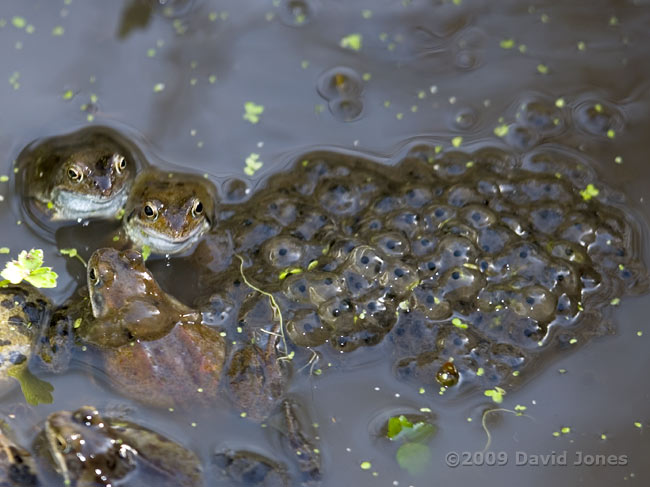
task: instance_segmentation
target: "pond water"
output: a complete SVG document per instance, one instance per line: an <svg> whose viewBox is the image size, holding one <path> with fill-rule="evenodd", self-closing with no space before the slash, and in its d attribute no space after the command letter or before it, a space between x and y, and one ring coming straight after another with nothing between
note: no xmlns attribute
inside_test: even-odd
<svg viewBox="0 0 650 487"><path fill-rule="evenodd" d="M46 262L60 274L59 285L47 294L61 304L86 276L80 263L60 255L57 247L75 247L87 257L98 241L87 231L70 230L54 237L27 220L14 186L14 160L31 141L99 124L116 128L135 143L153 166L208 175L236 218L260 216L268 179L275 173L300 172L300 162L325 151L331 160L371 160L371 169L354 162L345 177L351 184L382 165L397 164L409 155L427 153L421 164L453 152L464 153L464 167L481 149L494 148L524 164L546 149L565 156L548 174L560 173L580 190L593 182L605 206L617 207L615 219L632 223L626 248L648 263L648 207L650 106L650 3L646 1L535 2L468 0L351 0L180 1L5 0L0 8L0 97L5 116L0 117L1 167L0 246L10 248L13 257L22 249L43 248ZM647 485L650 472L648 353L650 296L624 296L617 305L608 304L622 289L597 301L600 313L588 314L586 329L575 342L551 349L526 369L524 379L509 387L500 406L481 393L486 384L459 394L441 394L433 376L404 378L395 368L403 350L393 335L378 344L347 352L325 346L313 369L308 354L297 353L290 391L315 427L323 460L323 485L399 486L460 485L547 484ZM50 412L91 404L101 409L126 409L129 418L193 448L209 468L214 450L248 448L286 463L272 420L266 428L244 418L224 399L211 408L184 412L144 407L115 392L101 370L78 367L67 373L44 377L54 385L54 404L26 407L18 389L0 399L0 413L17 417L11 423L23 445L29 445ZM391 416L423 410L430 411L437 427L424 473L411 475L396 462L396 446L381 436L381 424ZM185 268L185 260L161 258L150 264L164 288L190 304L206 284ZM487 415L492 451L507 453L507 465L446 465L448 452L482 452L488 438L481 425L482 413L493 406L511 410L525 405L525 416L504 412ZM530 456L566 453L568 466L534 466ZM578 455L615 455L617 465L573 465ZM395 168L375 177L408 183L408 175ZM346 195L324 192L319 203L334 208ZM592 179L570 177L569 159ZM564 211L583 203L578 196ZM513 169L518 184L527 184ZM451 174L455 185L464 176Z"/></svg>

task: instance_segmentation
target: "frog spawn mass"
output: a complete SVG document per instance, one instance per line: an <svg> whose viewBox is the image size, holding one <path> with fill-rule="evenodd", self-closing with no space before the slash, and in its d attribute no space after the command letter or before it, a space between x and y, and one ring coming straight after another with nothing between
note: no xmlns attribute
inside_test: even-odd
<svg viewBox="0 0 650 487"><path fill-rule="evenodd" d="M459 151L444 152L432 145L414 146L394 167L353 156L322 152L309 154L299 160L291 171L276 175L246 203L224 207L216 233L227 235L228 249L247 257L249 277L276 297L285 318L289 338L300 347L328 347L344 352L380 343L388 334L395 349L395 369L398 376L421 384L435 382L451 387L460 381L485 386L504 385L535 359L549 356L551 351L603 332L596 324L602 309L620 295L645 290L645 270L636 257L634 223L616 206L617 196L605 188L580 155L560 146L541 146L523 155L488 146L471 153ZM218 266L227 267L228 259L221 259Z"/></svg>

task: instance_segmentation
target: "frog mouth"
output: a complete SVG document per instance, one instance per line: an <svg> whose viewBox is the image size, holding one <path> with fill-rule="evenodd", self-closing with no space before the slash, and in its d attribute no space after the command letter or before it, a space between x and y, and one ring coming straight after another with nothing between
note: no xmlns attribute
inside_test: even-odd
<svg viewBox="0 0 650 487"><path fill-rule="evenodd" d="M105 197L88 194L81 194L62 189L59 189L56 193L52 195L52 199L59 214L64 218L87 218L92 217L107 218L115 216L125 205L128 195L128 184L124 186L109 196Z"/></svg>
<svg viewBox="0 0 650 487"><path fill-rule="evenodd" d="M127 235L136 246L141 247L148 245L153 253L164 254L174 254L182 252L191 247L203 234L209 230L210 226L208 221L204 220L201 224L193 228L186 234L181 237L174 237L157 231L148 227L138 227L131 224L129 220L125 226Z"/></svg>

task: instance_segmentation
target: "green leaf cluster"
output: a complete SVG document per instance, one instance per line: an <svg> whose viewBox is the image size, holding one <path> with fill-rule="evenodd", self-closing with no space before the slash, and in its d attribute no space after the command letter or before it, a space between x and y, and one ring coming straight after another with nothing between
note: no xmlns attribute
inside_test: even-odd
<svg viewBox="0 0 650 487"><path fill-rule="evenodd" d="M393 441L402 442L396 453L396 459L400 467L413 475L421 474L426 468L430 460L430 448L426 443L435 435L436 431L435 425L424 421L413 422L403 415L392 417L388 420L386 436Z"/></svg>
<svg viewBox="0 0 650 487"><path fill-rule="evenodd" d="M31 249L29 252L24 250L19 254L18 259L6 263L5 268L0 274L5 281L0 281L0 286L5 286L8 284L18 284L24 280L38 288L56 288L58 275L53 271L51 267L42 267L44 259L42 249Z"/></svg>

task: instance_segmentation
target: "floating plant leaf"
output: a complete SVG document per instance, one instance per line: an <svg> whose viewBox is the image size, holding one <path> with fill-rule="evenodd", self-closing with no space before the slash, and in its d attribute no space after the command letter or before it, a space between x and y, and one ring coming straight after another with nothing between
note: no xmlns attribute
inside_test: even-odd
<svg viewBox="0 0 650 487"><path fill-rule="evenodd" d="M411 442L407 442L400 446L397 452L396 456L399 466L403 469L408 471L412 475L416 475L422 473L430 462L430 450L428 446L421 443Z"/></svg>
<svg viewBox="0 0 650 487"><path fill-rule="evenodd" d="M18 256L18 260L14 260L7 263L4 270L0 274L5 280L0 283L3 286L9 283L14 284L18 284L24 279L35 287L44 288L51 288L56 287L58 274L49 267L41 267L43 263L43 251L39 249L32 249L28 252L23 250Z"/></svg>
<svg viewBox="0 0 650 487"><path fill-rule="evenodd" d="M20 384L22 392L27 403L31 405L46 404L51 404L53 401L52 393L54 388L50 383L39 379L31 373L27 366L27 362L12 367L7 370L8 375L15 378Z"/></svg>

